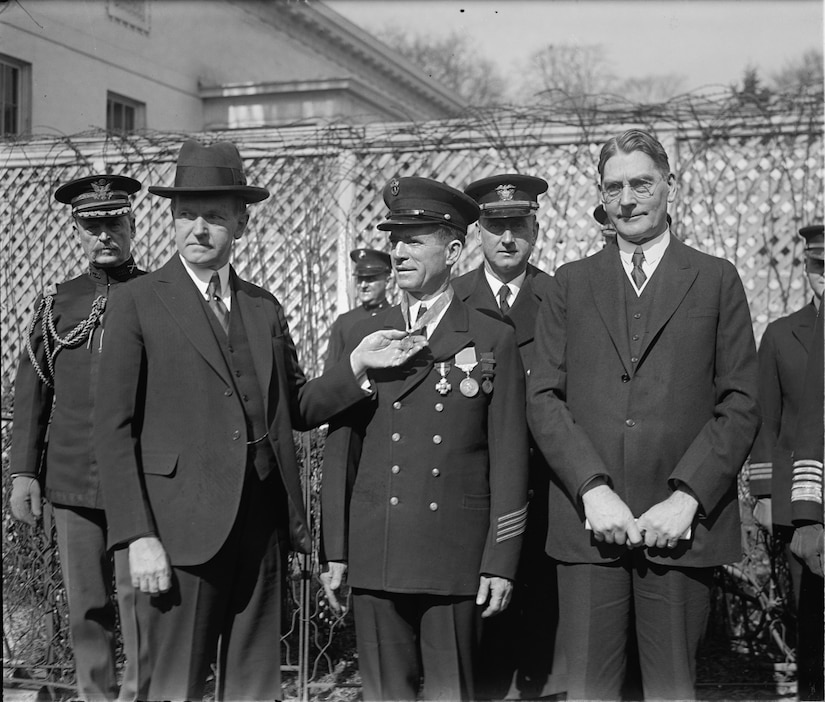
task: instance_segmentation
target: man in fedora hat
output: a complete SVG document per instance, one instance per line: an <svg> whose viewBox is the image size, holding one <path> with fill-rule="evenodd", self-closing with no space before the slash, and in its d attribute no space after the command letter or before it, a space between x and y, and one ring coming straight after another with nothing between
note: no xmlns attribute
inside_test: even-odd
<svg viewBox="0 0 825 702"><path fill-rule="evenodd" d="M353 326L362 320L374 316L391 305L386 296L386 290L392 275L390 256L385 252L368 248L356 248L350 252L350 258L354 264L354 275L359 306L342 314L336 319L331 328L327 354L326 367L330 366L339 360L343 350L345 340Z"/></svg>
<svg viewBox="0 0 825 702"><path fill-rule="evenodd" d="M556 566L543 551L548 524L547 493L550 472L539 451L530 451L529 493L530 505L527 526L512 603L502 615L485 621L481 640L478 695L493 699L508 697L531 699L556 694L564 690L563 661L556 640L558 617ZM468 305L513 327L526 377L531 374L535 319L539 308L548 295L551 276L529 263L538 235L538 199L549 187L545 179L513 173L495 175L471 182L464 191L479 204L480 214L475 238L484 258L479 267L455 279L453 285L457 296Z"/></svg>
<svg viewBox="0 0 825 702"><path fill-rule="evenodd" d="M143 274L130 254L135 228L130 196L142 188L140 182L129 177L100 174L74 180L57 188L54 199L71 206L73 221L87 268L81 275L62 283L48 285L35 304L36 310L28 329L27 351L22 354L15 381L15 409L10 457L12 484L10 506L14 517L33 526L41 514L41 489L52 506L58 538L58 550L68 602L70 635L74 654L78 695L85 700L115 700L119 693L116 663L116 612L111 600L113 570L106 548L106 523L97 462L92 445L93 402L104 334L113 315L106 302L114 288ZM131 615L132 587L129 578L117 581L117 599L127 664L120 691L121 700L133 699L136 645Z"/></svg>
<svg viewBox="0 0 825 702"><path fill-rule="evenodd" d="M475 200L443 183L425 178L407 177L390 180L382 194L391 214L378 228L389 232L393 266L403 302L356 326L346 345L351 349L360 335L375 329L421 329L430 340L429 348L403 367L370 373L377 394L337 416L331 424L325 451L322 491L322 540L327 570L321 578L334 609L345 572L351 585L364 700L415 700L423 673L423 699L473 700L478 622L507 608L526 523L527 441L524 399L524 376L512 328L463 304L450 285L450 271L461 255L467 227L479 215Z"/></svg>
<svg viewBox="0 0 825 702"><path fill-rule="evenodd" d="M239 278L229 263L234 242L244 234L248 220L247 205L267 199L268 190L246 184L241 156L234 144L223 142L208 146L187 140L179 152L174 187L150 187L150 192L170 199L177 253L161 268L110 301L118 323L111 326L101 362L95 434L109 525L109 545L115 549L118 570L127 569L137 591L135 609L140 642L139 698L153 700L201 699L212 661L217 660L217 700L263 700L280 698L280 612L285 553L289 547L308 552L310 541L292 432L319 424L365 396L365 368L404 362L424 346L419 338L401 344L404 332L379 332L364 340L322 377L308 382L300 368L281 304L265 290Z"/></svg>

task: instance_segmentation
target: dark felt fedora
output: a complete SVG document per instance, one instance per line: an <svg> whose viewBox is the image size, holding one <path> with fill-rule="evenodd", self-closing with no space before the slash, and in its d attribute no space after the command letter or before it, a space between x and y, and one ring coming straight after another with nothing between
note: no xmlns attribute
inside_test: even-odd
<svg viewBox="0 0 825 702"><path fill-rule="evenodd" d="M209 146L205 146L194 140L188 140L182 145L177 160L174 187L149 186L149 192L164 197L170 198L178 194L211 192L239 195L247 204L259 202L269 197L270 193L264 188L247 185L241 157L236 146L229 142L218 142Z"/></svg>

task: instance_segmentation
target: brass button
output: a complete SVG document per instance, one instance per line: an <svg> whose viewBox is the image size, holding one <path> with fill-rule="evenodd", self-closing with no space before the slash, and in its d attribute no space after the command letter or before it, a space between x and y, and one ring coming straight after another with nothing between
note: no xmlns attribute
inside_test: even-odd
<svg viewBox="0 0 825 702"><path fill-rule="evenodd" d="M632 316L636 319L640 319L641 318L641 314L637 312Z"/></svg>
<svg viewBox="0 0 825 702"><path fill-rule="evenodd" d="M392 404L393 408L397 410L401 408L401 402L397 401Z"/></svg>
<svg viewBox="0 0 825 702"><path fill-rule="evenodd" d="M439 402L435 404L435 411L440 412L442 412L444 408L444 404Z"/></svg>
<svg viewBox="0 0 825 702"><path fill-rule="evenodd" d="M438 444L442 443L442 436L435 434L432 439L434 444Z"/></svg>
<svg viewBox="0 0 825 702"><path fill-rule="evenodd" d="M390 498L390 503L392 506L396 506L399 502L398 498L394 496Z"/></svg>
<svg viewBox="0 0 825 702"><path fill-rule="evenodd" d="M400 471L400 466L396 465L394 465L393 467L392 465L391 472L394 474L398 474Z"/></svg>
<svg viewBox="0 0 825 702"><path fill-rule="evenodd" d="M234 440L238 440L241 436L241 432L239 430L235 430L232 435L232 439Z"/></svg>
<svg viewBox="0 0 825 702"><path fill-rule="evenodd" d="M399 433L396 432L391 435L391 439L393 442L397 442L399 441L401 437Z"/></svg>
<svg viewBox="0 0 825 702"><path fill-rule="evenodd" d="M436 477L440 476L440 470L437 468L433 468L431 472L434 477Z"/></svg>
<svg viewBox="0 0 825 702"><path fill-rule="evenodd" d="M629 419L627 419L626 422L625 422L628 427L634 427L636 424L635 420Z"/></svg>
<svg viewBox="0 0 825 702"><path fill-rule="evenodd" d="M437 511L438 507L438 504L435 502L431 502L429 505L429 509L432 511Z"/></svg>
<svg viewBox="0 0 825 702"><path fill-rule="evenodd" d="M638 359L639 358L634 356L630 359L632 363L637 363Z"/></svg>
<svg viewBox="0 0 825 702"><path fill-rule="evenodd" d="M621 377L621 381L624 383L626 383L630 381L631 379L629 375L630 374L624 373Z"/></svg>
<svg viewBox="0 0 825 702"><path fill-rule="evenodd" d="M531 371L530 369L526 369L526 376L529 377L531 373Z"/></svg>
<svg viewBox="0 0 825 702"><path fill-rule="evenodd" d="M233 392L231 389L227 388L226 388L224 392L224 395L228 397L232 396Z"/></svg>

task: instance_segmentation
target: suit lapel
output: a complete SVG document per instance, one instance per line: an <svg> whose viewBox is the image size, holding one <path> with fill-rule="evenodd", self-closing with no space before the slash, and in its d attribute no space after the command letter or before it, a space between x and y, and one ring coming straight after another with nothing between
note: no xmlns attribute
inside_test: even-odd
<svg viewBox="0 0 825 702"><path fill-rule="evenodd" d="M484 274L483 264L473 273L474 279L474 283L470 294L465 301L469 306L494 316L500 319L502 316L498 305L494 297L491 289Z"/></svg>
<svg viewBox="0 0 825 702"><path fill-rule="evenodd" d="M589 282L597 310L627 373L631 372L629 341L627 331L625 301L625 274L619 256L618 246L614 244L606 247L592 258L594 264L590 271Z"/></svg>
<svg viewBox="0 0 825 702"><path fill-rule="evenodd" d="M812 338L812 331L815 324L816 316L816 308L812 302L803 309L804 313L796 316L792 328L792 334L804 348L806 352L810 352L810 342Z"/></svg>
<svg viewBox="0 0 825 702"><path fill-rule="evenodd" d="M154 290L168 311L195 348L226 383L231 384L227 365L206 315L207 311L199 298L198 291L176 254L161 270L157 281L154 285Z"/></svg>
<svg viewBox="0 0 825 702"><path fill-rule="evenodd" d="M641 362L650 346L681 303L698 275L698 270L691 267L690 263L685 254L685 245L676 239L672 237L664 255L654 274L659 278L656 285L656 293L651 305L650 322L640 352L639 358Z"/></svg>
<svg viewBox="0 0 825 702"><path fill-rule="evenodd" d="M533 340L534 334L535 322L540 301L533 289L531 272L529 267L524 283L513 305L507 315L514 325L515 329L517 344L521 346Z"/></svg>
<svg viewBox="0 0 825 702"><path fill-rule="evenodd" d="M249 294L257 291L239 278L232 268L230 274L230 282L234 295L234 302L246 333L254 366L264 398L269 397L269 387L273 368L272 335L269 322L263 306L260 294Z"/></svg>
<svg viewBox="0 0 825 702"><path fill-rule="evenodd" d="M436 362L451 361L455 354L471 342L472 338L469 332L468 308L455 296L429 341L429 346L415 357L411 371L404 381L398 393L398 398L404 396L420 384L431 372Z"/></svg>

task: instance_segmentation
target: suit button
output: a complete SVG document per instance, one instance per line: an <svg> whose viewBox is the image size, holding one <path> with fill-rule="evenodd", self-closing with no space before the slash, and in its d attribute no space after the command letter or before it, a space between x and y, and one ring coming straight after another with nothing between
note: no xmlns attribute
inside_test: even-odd
<svg viewBox="0 0 825 702"><path fill-rule="evenodd" d="M534 495L534 491L533 489L529 489L527 494L528 496L528 500L532 499Z"/></svg>
<svg viewBox="0 0 825 702"><path fill-rule="evenodd" d="M629 427L634 427L636 424L635 420L629 419L628 418L625 422L625 424Z"/></svg>
<svg viewBox="0 0 825 702"><path fill-rule="evenodd" d="M439 477L440 475L440 470L437 468L433 468L431 472L434 477Z"/></svg>
<svg viewBox="0 0 825 702"><path fill-rule="evenodd" d="M435 502L431 502L429 505L429 509L432 511L437 511L438 507L438 504Z"/></svg>
<svg viewBox="0 0 825 702"><path fill-rule="evenodd" d="M231 389L227 388L226 390L225 388L224 394L225 396L230 397L233 393Z"/></svg>
<svg viewBox="0 0 825 702"><path fill-rule="evenodd" d="M230 353L234 353L234 349L232 345L228 346L228 350Z"/></svg>
<svg viewBox="0 0 825 702"><path fill-rule="evenodd" d="M442 443L442 438L441 436L437 434L433 436L432 440L434 444L438 444Z"/></svg>
<svg viewBox="0 0 825 702"><path fill-rule="evenodd" d="M393 465L391 469L391 472L394 474L398 474L400 471L400 466L396 465Z"/></svg>
<svg viewBox="0 0 825 702"><path fill-rule="evenodd" d="M235 369L234 374L236 377L240 377L241 376L241 372L240 370L236 370Z"/></svg>
<svg viewBox="0 0 825 702"><path fill-rule="evenodd" d="M632 337L632 340L636 341L639 340L639 336L638 334L634 334Z"/></svg>
<svg viewBox="0 0 825 702"><path fill-rule="evenodd" d="M399 441L401 437L399 433L396 432L391 435L391 439L393 442L397 442Z"/></svg>
<svg viewBox="0 0 825 702"><path fill-rule="evenodd" d="M390 498L390 503L392 506L396 506L399 502L398 498L394 496Z"/></svg>
<svg viewBox="0 0 825 702"><path fill-rule="evenodd" d="M435 404L435 411L440 412L442 412L444 408L444 405L440 402Z"/></svg>
<svg viewBox="0 0 825 702"><path fill-rule="evenodd" d="M621 381L624 383L626 383L630 381L630 377L629 374L625 373L621 376Z"/></svg>
<svg viewBox="0 0 825 702"><path fill-rule="evenodd" d="M238 440L241 436L241 432L239 430L235 430L232 435L232 439L234 440Z"/></svg>
<svg viewBox="0 0 825 702"><path fill-rule="evenodd" d="M636 356L630 358L631 362L635 364L638 360L638 357L634 357Z"/></svg>
<svg viewBox="0 0 825 702"><path fill-rule="evenodd" d="M641 318L641 314L637 312L632 316L636 319L640 319Z"/></svg>
<svg viewBox="0 0 825 702"><path fill-rule="evenodd" d="M398 410L402 407L401 402L397 401L392 404L394 409Z"/></svg>
<svg viewBox="0 0 825 702"><path fill-rule="evenodd" d="M526 369L526 376L529 377L531 373L531 371L530 369Z"/></svg>

